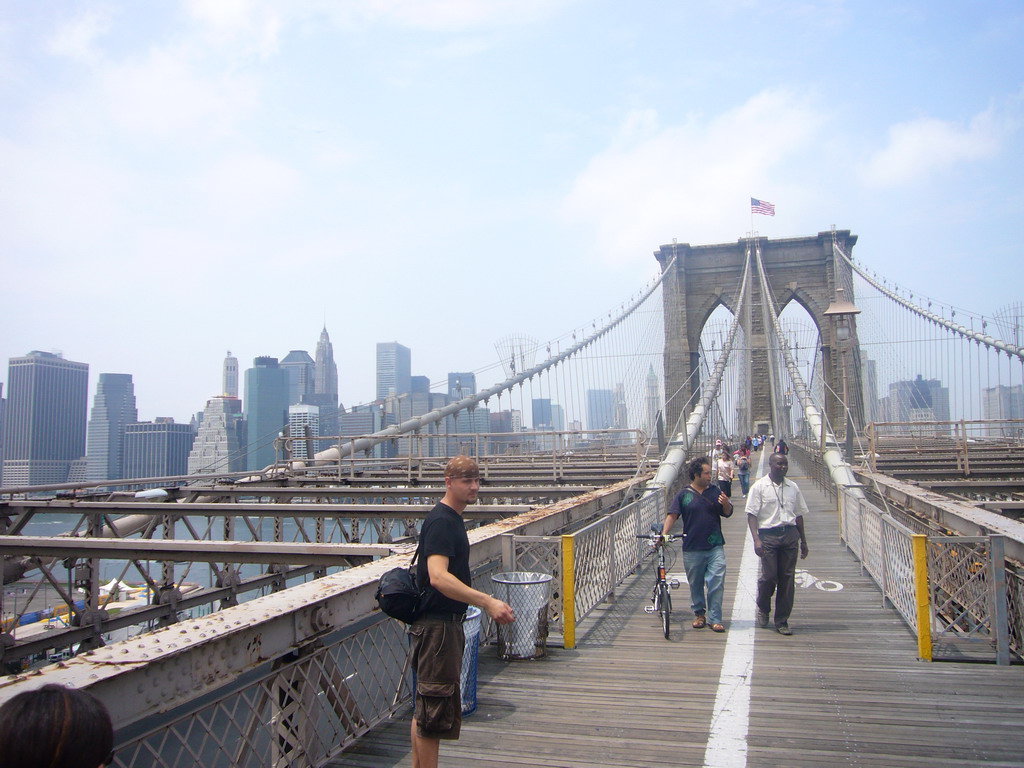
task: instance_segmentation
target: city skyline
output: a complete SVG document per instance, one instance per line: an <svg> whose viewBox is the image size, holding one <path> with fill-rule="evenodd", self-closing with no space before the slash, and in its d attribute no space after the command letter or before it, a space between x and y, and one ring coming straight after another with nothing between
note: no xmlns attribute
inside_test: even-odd
<svg viewBox="0 0 1024 768"><path fill-rule="evenodd" d="M283 455L274 443L280 431L289 425L295 438L308 428L318 451L336 441L317 441L318 436L338 433L322 430L321 406L304 401L315 394L292 392L301 402L289 404L289 391L297 380L275 358L257 357L245 372L244 398L225 393L207 400L187 459L188 473L255 471L273 463ZM136 466L170 466L174 452L169 441L180 441L185 424L167 424L167 417L150 420L139 416L131 374L100 373L87 424L88 448L79 457L66 450L60 461L65 469L43 469L50 482L60 482L59 473L67 471L69 481L129 478L121 469L128 433L133 433L132 459ZM571 411L584 405L570 400L569 412L556 398L532 398L528 406L532 424L524 424L517 408L492 411L485 404L424 429L427 455L446 455L458 450L465 438L444 439L443 435L488 432L514 417L527 429L583 431L630 427L651 428L650 398L658 398L659 379L652 365L647 371L642 403L627 407L623 383L583 391L586 419ZM74 402L85 400L85 364L46 353L36 352L10 361L11 372L26 370L41 372L20 379L11 399L13 431L4 430L4 444L12 458L32 460L3 467L12 480L4 485L33 484L35 455L25 456L9 450L28 434L33 444L49 441L52 436L82 433L85 422L84 409L79 418L70 417L66 405L46 394L47 401L67 412L59 416L56 411L37 424L17 415L29 412L26 397L35 398L65 384L39 378L48 371L73 371L76 377ZM350 410L341 434L363 434L425 414L477 391L475 373L455 370L435 383L423 376L409 376L407 388L369 406L358 405ZM869 411L878 410L885 421L909 422L932 421L946 422L961 415L951 412L950 392L941 379L926 378L918 372L917 377L889 382L885 396L870 399ZM984 389L984 418L1020 418L1021 388L1019 384ZM223 363L224 382L233 382L237 360L229 354ZM406 436L396 441L399 456L414 449L411 442ZM400 347L409 360L413 351L391 341L377 346L391 351ZM305 457L305 444L292 443L293 456ZM288 353L300 363L309 357L298 349ZM15 425L22 421L31 427L26 434Z"/></svg>
<svg viewBox="0 0 1024 768"><path fill-rule="evenodd" d="M665 243L732 243L753 227L769 238L808 236L835 225L859 235L855 258L887 279L937 302L989 313L1020 300L1015 279L1020 247L1015 233L1024 205L1018 181L1024 157L1019 41L1024 24L1018 3L904 2L688 3L623 4L601 0L382 3L240 2L55 3L3 3L0 26L18 32L3 39L0 87L0 252L4 253L2 361L39 349L90 362L90 392L100 371L132 373L142 418L185 417L221 389L219 369L227 348L242 362L314 347L317 328L328 326L341 369L340 400L347 406L370 399L375 372L374 342L395 338L416 351L416 370L436 382L449 371L478 371L495 362L494 343L511 335L547 341L586 327L656 274L653 252ZM776 216L750 216L750 197L774 203ZM167 374L183 360L192 377ZM504 377L477 376L481 387Z"/></svg>

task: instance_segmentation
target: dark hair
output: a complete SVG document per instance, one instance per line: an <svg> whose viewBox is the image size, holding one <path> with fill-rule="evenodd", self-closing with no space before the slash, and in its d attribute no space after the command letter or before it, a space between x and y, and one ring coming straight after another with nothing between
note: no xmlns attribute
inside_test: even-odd
<svg viewBox="0 0 1024 768"><path fill-rule="evenodd" d="M107 763L112 756L113 730L111 719L102 702L86 691L48 683L41 688L17 694L0 707L0 751L4 768L96 768Z"/></svg>
<svg viewBox="0 0 1024 768"><path fill-rule="evenodd" d="M702 456L692 460L687 467L688 476L691 481L695 479L702 474L704 465L710 466L712 461L706 456Z"/></svg>

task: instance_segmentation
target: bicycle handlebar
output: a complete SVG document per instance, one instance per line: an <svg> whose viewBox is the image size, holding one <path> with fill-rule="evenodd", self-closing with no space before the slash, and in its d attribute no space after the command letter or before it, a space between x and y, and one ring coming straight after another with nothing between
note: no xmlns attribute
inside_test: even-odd
<svg viewBox="0 0 1024 768"><path fill-rule="evenodd" d="M636 535L636 538L655 541L663 541L663 534L646 534L642 535ZM670 542L681 540L685 538L686 534L669 534L667 540Z"/></svg>

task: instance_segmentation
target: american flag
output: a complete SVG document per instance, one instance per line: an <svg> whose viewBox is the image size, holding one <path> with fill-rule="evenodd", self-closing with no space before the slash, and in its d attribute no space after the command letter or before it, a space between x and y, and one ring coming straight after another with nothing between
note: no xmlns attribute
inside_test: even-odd
<svg viewBox="0 0 1024 768"><path fill-rule="evenodd" d="M750 198L752 214L759 214L771 216L775 216L775 208L774 204L753 198Z"/></svg>

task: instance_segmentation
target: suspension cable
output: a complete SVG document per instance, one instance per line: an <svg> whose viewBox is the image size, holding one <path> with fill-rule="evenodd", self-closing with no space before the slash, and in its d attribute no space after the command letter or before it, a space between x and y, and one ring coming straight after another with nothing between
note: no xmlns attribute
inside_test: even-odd
<svg viewBox="0 0 1024 768"><path fill-rule="evenodd" d="M901 305L915 314L929 321L946 328L964 338L1016 357L1024 363L1024 348L1000 340L987 334L977 332L965 326L949 321L938 315L918 306L910 300L903 298L874 279L866 272L860 268L842 248L833 234L833 246L848 265L854 269L861 277L879 291L895 302Z"/></svg>
<svg viewBox="0 0 1024 768"><path fill-rule="evenodd" d="M451 404L364 437L334 446L315 455L314 460L319 463L336 463L346 456L366 450L397 435L418 430L427 425L438 421L449 415L487 401L501 392L511 390L514 386L548 370L559 363L572 357L604 337L627 318L647 300L661 284L665 276L674 265L674 257L653 284L620 314L588 337L570 347L564 352L553 355L543 362L527 370L510 377L503 382ZM300 469L307 466L306 462L296 461L290 464L292 469Z"/></svg>

